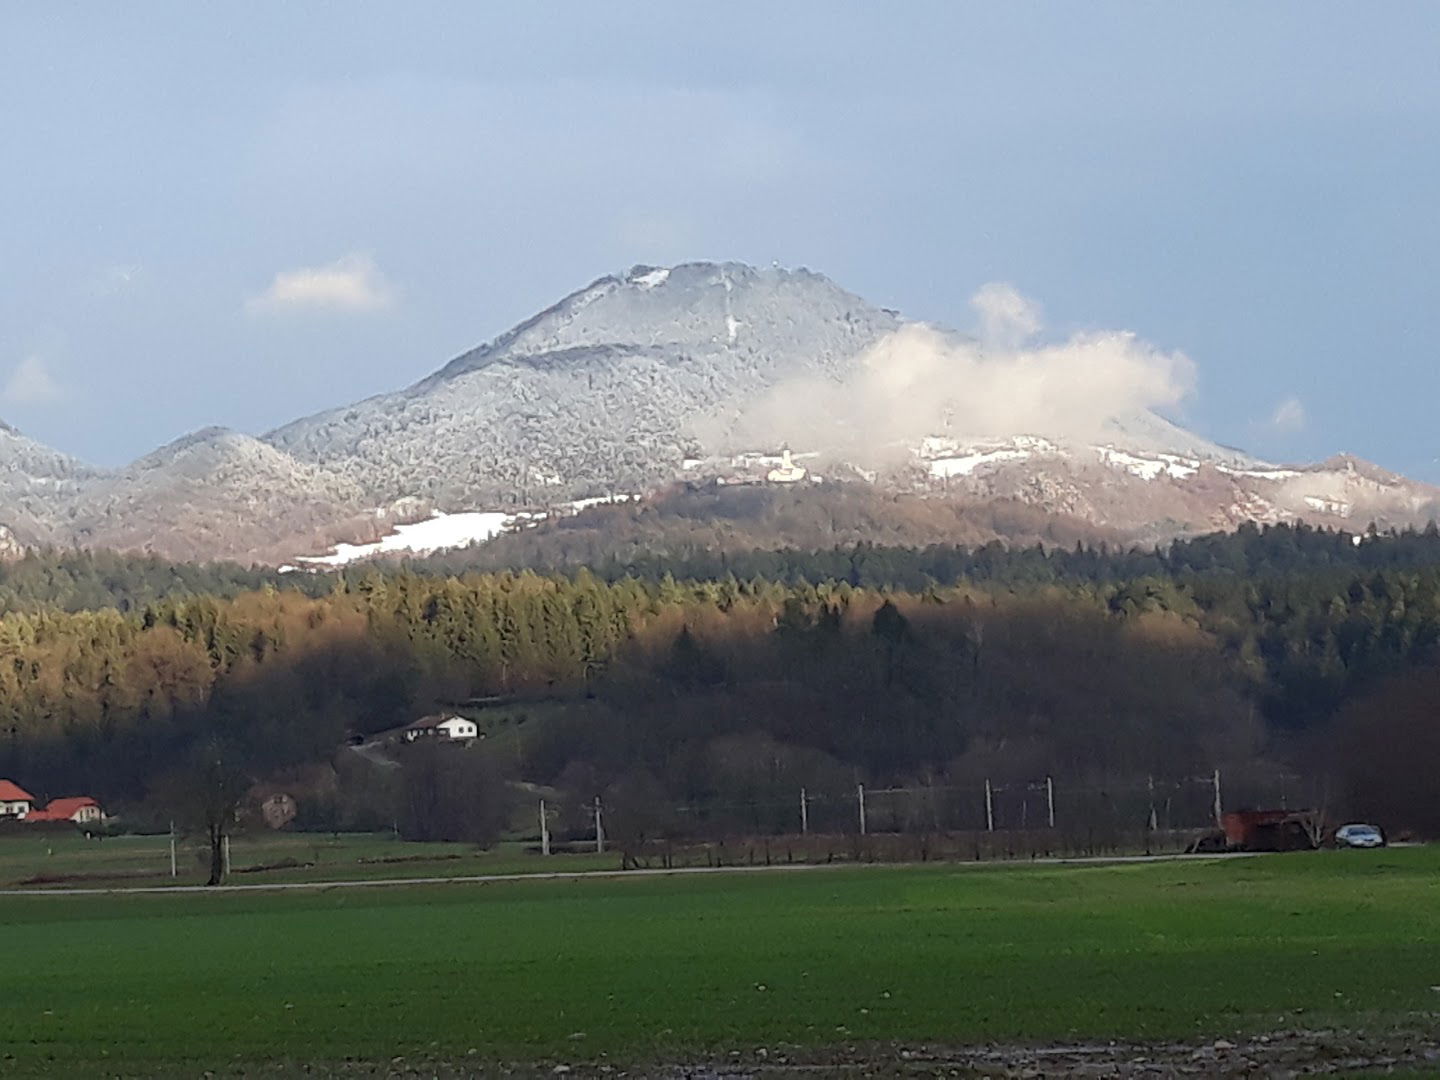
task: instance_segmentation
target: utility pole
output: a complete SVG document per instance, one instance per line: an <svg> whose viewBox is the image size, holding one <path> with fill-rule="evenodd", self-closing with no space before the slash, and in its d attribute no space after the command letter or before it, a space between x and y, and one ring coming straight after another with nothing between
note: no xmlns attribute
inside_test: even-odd
<svg viewBox="0 0 1440 1080"><path fill-rule="evenodd" d="M987 827L987 831L994 832L993 791L991 781L987 778L985 781L985 806Z"/></svg>
<svg viewBox="0 0 1440 1080"><path fill-rule="evenodd" d="M229 878L231 871L231 850L230 837L227 833L222 839L222 854L223 878Z"/></svg>
<svg viewBox="0 0 1440 1080"><path fill-rule="evenodd" d="M604 837L601 799L597 795L594 801L595 842L597 854L604 854Z"/></svg>
<svg viewBox="0 0 1440 1080"><path fill-rule="evenodd" d="M1157 813L1155 803L1155 792L1153 776L1149 776L1147 780L1149 803L1149 813L1147 823L1147 827L1150 832L1155 832L1158 828L1158 824Z"/></svg>
<svg viewBox="0 0 1440 1080"><path fill-rule="evenodd" d="M800 791L800 816L802 835L808 835L808 801L806 789L802 787Z"/></svg>
<svg viewBox="0 0 1440 1080"><path fill-rule="evenodd" d="M862 836L867 835L866 803L865 800L865 790L863 784L859 784L857 789L859 824L859 831Z"/></svg>
<svg viewBox="0 0 1440 1080"><path fill-rule="evenodd" d="M1213 775L1213 794L1214 804L1213 808L1216 827L1223 828L1222 794L1221 781L1221 772L1217 767Z"/></svg>
<svg viewBox="0 0 1440 1080"><path fill-rule="evenodd" d="M170 823L169 842L170 874L173 880L178 875L175 826L173 820Z"/></svg>
<svg viewBox="0 0 1440 1080"><path fill-rule="evenodd" d="M548 857L551 853L551 843L547 817L545 799L540 799L539 804L539 816L541 840L542 855Z"/></svg>
<svg viewBox="0 0 1440 1080"><path fill-rule="evenodd" d="M1055 829L1055 816L1054 793L1053 777L1047 776L1046 784L1047 796L1048 825L1050 829Z"/></svg>

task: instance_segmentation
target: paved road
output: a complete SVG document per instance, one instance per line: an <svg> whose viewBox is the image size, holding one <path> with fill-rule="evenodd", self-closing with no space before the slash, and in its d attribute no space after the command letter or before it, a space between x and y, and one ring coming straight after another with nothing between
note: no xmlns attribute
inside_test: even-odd
<svg viewBox="0 0 1440 1080"><path fill-rule="evenodd" d="M952 869L976 869L1034 866L1071 866L1150 863L1183 860L1192 862L1255 857L1257 852L1204 855L1108 856L915 864L871 863L790 864L762 866L697 867L600 871L563 871L530 873L278 883L252 883L215 886L192 885L71 888L0 889L0 898L15 896L33 897L207 894L310 891L440 885L482 885L528 881L571 881L632 879L699 875L814 872L849 869L893 869L908 866L945 866Z"/></svg>

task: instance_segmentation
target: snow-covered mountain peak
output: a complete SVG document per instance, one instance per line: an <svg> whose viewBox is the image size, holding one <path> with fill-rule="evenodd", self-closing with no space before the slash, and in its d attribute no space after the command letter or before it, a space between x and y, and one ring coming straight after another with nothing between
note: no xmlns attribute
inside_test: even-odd
<svg viewBox="0 0 1440 1080"><path fill-rule="evenodd" d="M1243 520L1423 521L1440 493L1347 457L1319 466L1280 468L1205 439L1153 411L1178 408L1188 387L1187 361L1124 335L1080 336L1054 346L997 347L871 305L818 273L728 262L690 262L667 266L638 265L596 280L407 388L296 421L260 439L222 428L203 428L112 474L90 470L0 424L0 519L25 543L73 543L245 557L324 552L343 541L367 551L394 522L373 510L412 498L408 544L430 543L430 533L555 512L619 492L652 493L675 485L794 484L798 493L838 481L875 484L932 498L1024 502L1146 540L1231 526Z"/></svg>
<svg viewBox="0 0 1440 1080"><path fill-rule="evenodd" d="M424 393L441 383L504 362L545 366L583 361L586 349L612 354L669 352L708 353L737 347L755 350L801 349L806 341L824 348L829 323L851 325L870 339L896 327L899 320L840 288L824 276L807 270L759 269L740 263L690 262L668 267L636 266L624 274L601 277L490 342L459 357L413 389Z"/></svg>

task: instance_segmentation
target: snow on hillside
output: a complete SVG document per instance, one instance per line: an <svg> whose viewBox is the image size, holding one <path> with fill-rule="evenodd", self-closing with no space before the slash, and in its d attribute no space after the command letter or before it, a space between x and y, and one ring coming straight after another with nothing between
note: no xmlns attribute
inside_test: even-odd
<svg viewBox="0 0 1440 1080"><path fill-rule="evenodd" d="M980 466L995 462L1025 460L1031 456L1029 451L1016 449L999 449L990 451L979 452L957 457L940 458L930 461L929 466L931 475L940 478L971 475Z"/></svg>
<svg viewBox="0 0 1440 1080"><path fill-rule="evenodd" d="M1096 448L1104 462L1147 480L1153 480L1162 475L1166 475L1176 479L1187 479L1199 471L1199 462L1168 454L1140 456L1108 447Z"/></svg>
<svg viewBox="0 0 1440 1080"><path fill-rule="evenodd" d="M373 543L362 545L341 544L329 555L304 557L297 560L304 568L340 567L381 555L402 553L421 555L459 548L488 540L514 525L523 516L499 512L467 512L454 514L438 513L424 521L397 527L395 532Z"/></svg>
<svg viewBox="0 0 1440 1080"><path fill-rule="evenodd" d="M1225 465L1218 465L1217 469L1221 472L1231 476L1272 480L1277 481L1292 479L1305 475L1300 471L1295 469L1238 469L1229 467Z"/></svg>
<svg viewBox="0 0 1440 1080"><path fill-rule="evenodd" d="M487 541L518 525L534 523L553 516L548 511L518 512L471 511L455 513L436 513L426 520L396 527L394 532L375 542L362 545L340 544L328 555L297 557L298 566L282 567L283 571L312 570L341 567L388 554L425 555L462 548ZM641 497L632 493L585 498L560 505L555 512L563 517L594 507L637 500Z"/></svg>

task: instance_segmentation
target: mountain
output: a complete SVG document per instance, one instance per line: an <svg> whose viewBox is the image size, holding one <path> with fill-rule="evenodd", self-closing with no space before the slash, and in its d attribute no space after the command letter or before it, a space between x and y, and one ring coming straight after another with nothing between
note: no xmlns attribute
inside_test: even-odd
<svg viewBox="0 0 1440 1080"><path fill-rule="evenodd" d="M68 537L62 522L65 509L87 483L100 475L99 471L27 437L0 420L0 526L4 529L5 549L12 552L22 546L65 541Z"/></svg>
<svg viewBox="0 0 1440 1080"><path fill-rule="evenodd" d="M870 305L816 273L699 262L670 268L637 267L624 276L604 277L406 390L298 421L265 437L295 457L354 479L375 503L416 495L447 509L551 503L620 491L639 492L674 479L698 448L692 428L701 420L741 410L785 378L842 378L864 350L900 325L899 317Z"/></svg>
<svg viewBox="0 0 1440 1080"><path fill-rule="evenodd" d="M209 428L179 439L122 470L93 479L74 503L72 528L75 541L87 547L150 551L183 561L224 557L263 561L281 560L292 551L331 542L338 531L355 529L362 500L358 488L337 475L297 461L273 447L250 436L220 428Z"/></svg>
<svg viewBox="0 0 1440 1080"><path fill-rule="evenodd" d="M1344 456L1316 465L1277 467L1188 431L1137 402L1091 405L1084 424L967 411L974 372L994 380L993 369L947 367L953 356L983 356L979 344L870 304L817 273L728 263L694 263L605 276L405 389L296 421L260 438L206 428L117 471L91 469L0 424L0 527L6 550L46 543L149 551L179 559L223 557L277 563L326 552L342 541L369 552L395 527L443 513L453 517L421 532L456 538L469 518L533 525L501 545L520 561L562 549L573 513L609 495L645 496L655 515L633 506L585 515L586 550L643 550L648 524L662 521L675 543L847 542L865 539L920 543L955 538L1092 535L1147 543L1259 521L1305 520L1349 529L1421 523L1436 514L1440 491ZM915 369L936 381L894 378L916 339L933 352ZM782 501L710 497L723 488L785 489ZM1014 511L1017 506L1055 516L1055 530ZM998 382L1003 407L1011 384Z"/></svg>

